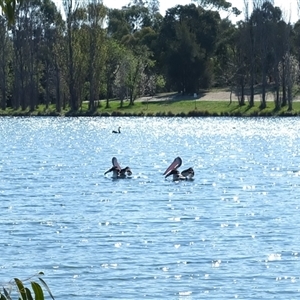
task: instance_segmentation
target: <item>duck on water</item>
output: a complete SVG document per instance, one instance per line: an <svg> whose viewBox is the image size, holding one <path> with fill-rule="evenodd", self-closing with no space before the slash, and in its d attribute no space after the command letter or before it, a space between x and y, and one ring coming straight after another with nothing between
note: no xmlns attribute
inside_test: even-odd
<svg viewBox="0 0 300 300"><path fill-rule="evenodd" d="M113 129L112 133L121 133L120 129L122 128L120 127L118 127L118 131L114 130Z"/></svg>

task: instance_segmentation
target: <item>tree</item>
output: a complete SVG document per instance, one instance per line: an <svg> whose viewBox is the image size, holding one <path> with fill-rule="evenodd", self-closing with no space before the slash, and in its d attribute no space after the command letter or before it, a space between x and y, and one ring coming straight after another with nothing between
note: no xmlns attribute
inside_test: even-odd
<svg viewBox="0 0 300 300"><path fill-rule="evenodd" d="M215 9L218 10L224 10L229 12L232 13L237 16L241 14L241 10L240 12L236 7L232 7L232 4L229 2L225 0L192 0L192 1L197 3L200 6L209 10Z"/></svg>
<svg viewBox="0 0 300 300"><path fill-rule="evenodd" d="M10 25L15 21L15 11L17 6L22 4L23 2L23 0L18 0L20 1L14 0L0 0L0 4L2 11L7 18Z"/></svg>
<svg viewBox="0 0 300 300"><path fill-rule="evenodd" d="M76 88L76 76L75 72L76 70L75 63L76 65L75 50L75 42L74 29L76 21L76 14L78 10L79 4L78 0L64 0L63 3L64 8L66 17L67 29L67 38L68 70L68 85L70 97L70 105L72 111L77 111L79 107L78 91Z"/></svg>
<svg viewBox="0 0 300 300"><path fill-rule="evenodd" d="M287 92L288 110L292 110L293 108L292 104L293 102L293 88L299 77L300 73L299 65L299 61L292 55L288 53L287 52L283 59L279 64L279 70L280 76L284 85L287 87Z"/></svg>
<svg viewBox="0 0 300 300"><path fill-rule="evenodd" d="M163 20L162 26L159 35L158 44L160 48L160 52L159 65L164 71L169 86L185 93L192 93L197 92L200 87L205 88L210 86L212 82L212 63L211 59L213 56L217 39L220 18L218 12L206 11L200 7L196 8L194 4L183 6L179 5L168 10Z"/></svg>
<svg viewBox="0 0 300 300"><path fill-rule="evenodd" d="M109 108L109 100L111 96L112 98L113 92L113 85L116 79L117 74L119 74L119 69L122 64L122 62L124 54L124 48L114 40L112 39L108 39L105 44L106 46L105 58L104 67L105 73L104 71L105 76L106 96L106 108ZM122 93L120 97L123 97Z"/></svg>
<svg viewBox="0 0 300 300"><path fill-rule="evenodd" d="M147 67L151 65L151 61L149 58L149 53L146 47L136 47L134 50L126 49L116 75L114 91L117 94L121 101L120 104L121 108L123 105L123 101L125 97L129 97L129 105L134 105L134 101L139 93L140 92L138 88L141 84L144 77L144 73Z"/></svg>
<svg viewBox="0 0 300 300"><path fill-rule="evenodd" d="M274 52L271 46L276 46L272 42L274 38L275 33L273 29L281 19L282 14L280 9L278 7L274 7L271 1L259 0L254 1L254 9L251 16L251 20L254 27L254 32L257 43L256 53L257 53L259 64L258 66L261 74L260 79L262 89L262 93L261 108L266 108L266 100L267 78L271 68L270 63L270 58Z"/></svg>
<svg viewBox="0 0 300 300"><path fill-rule="evenodd" d="M249 65L248 65L245 53L245 45L247 41L247 26L245 22L241 21L236 25L234 25L227 19L221 20L220 28L220 32L217 44L216 52L214 57L215 63L215 71L216 81L219 86L229 86L231 91L230 100L234 89L238 97L239 105L241 106L245 105L246 90L246 86L249 76Z"/></svg>
<svg viewBox="0 0 300 300"><path fill-rule="evenodd" d="M159 14L160 4L159 0L149 0L147 5L149 10L149 12L151 16L155 16L158 12Z"/></svg>
<svg viewBox="0 0 300 300"><path fill-rule="evenodd" d="M110 37L116 40L121 41L123 37L123 36L127 35L131 33L131 26L127 20L126 17L126 10L124 9L121 10L117 9L111 9L113 10L109 10L108 17L108 21L107 32Z"/></svg>
<svg viewBox="0 0 300 300"><path fill-rule="evenodd" d="M250 107L254 106L254 99L255 91L254 89L256 73L256 54L255 56L256 41L254 33L254 25L253 20L250 16L249 7L249 2L246 0L244 0L245 12L244 36L243 51L244 58L249 69L249 88L250 92L249 99L249 105Z"/></svg>
<svg viewBox="0 0 300 300"><path fill-rule="evenodd" d="M271 48L272 50L270 54L271 60L270 81L274 81L274 93L275 109L278 110L283 106L287 105L286 95L285 91L286 87L282 80L282 76L280 74L281 71L279 66L281 65L284 58L285 54L289 47L289 34L287 34L289 30L290 25L286 24L282 19L272 27L273 31L271 35L273 40L271 40L272 44ZM282 94L282 96L279 95Z"/></svg>
<svg viewBox="0 0 300 300"><path fill-rule="evenodd" d="M50 103L54 103L55 99L56 109L57 113L61 111L61 75L62 63L64 56L66 45L66 40L64 37L64 33L65 23L63 22L61 14L58 12L57 8L53 2L49 0L44 0L41 7L42 14L41 19L43 26L40 32L41 40L40 44L39 57L43 70L40 80L40 97L41 103L45 104L47 110Z"/></svg>
<svg viewBox="0 0 300 300"><path fill-rule="evenodd" d="M30 110L34 110L37 103L38 95L39 81L38 79L41 71L39 67L38 50L40 46L41 21L41 9L40 11L41 4L40 0L32 0L24 3L18 11L12 31L14 50L15 57L14 58L14 77L13 100L13 107L17 109L20 105L22 110L25 110L30 105Z"/></svg>
<svg viewBox="0 0 300 300"><path fill-rule="evenodd" d="M101 68L103 64L102 60L104 55L103 51L104 37L104 31L102 27L106 16L106 10L101 1L97 0L92 0L89 4L87 8L88 22L88 26L87 28L88 32L89 46L88 69L89 91L89 109L94 111L95 105L95 99L99 99L99 92L101 73L102 75Z"/></svg>
<svg viewBox="0 0 300 300"><path fill-rule="evenodd" d="M9 66L11 65L12 61L12 47L11 40L10 40L7 28L7 23L4 17L0 16L0 42L2 46L0 52L0 91L1 89L0 98L0 106L2 110L5 110L7 106L8 95L10 91L9 90L9 85L11 85L11 82L9 82Z"/></svg>

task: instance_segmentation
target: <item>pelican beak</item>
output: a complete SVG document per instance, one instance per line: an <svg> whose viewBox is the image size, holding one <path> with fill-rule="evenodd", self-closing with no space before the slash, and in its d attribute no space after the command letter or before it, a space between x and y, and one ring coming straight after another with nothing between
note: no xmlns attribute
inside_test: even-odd
<svg viewBox="0 0 300 300"><path fill-rule="evenodd" d="M115 168L120 171L121 169L121 168L118 162L116 157L113 157L112 159L112 163Z"/></svg>
<svg viewBox="0 0 300 300"><path fill-rule="evenodd" d="M182 163L182 161L180 157L175 158L174 160L166 170L163 174L164 175L165 175L174 170L180 167Z"/></svg>

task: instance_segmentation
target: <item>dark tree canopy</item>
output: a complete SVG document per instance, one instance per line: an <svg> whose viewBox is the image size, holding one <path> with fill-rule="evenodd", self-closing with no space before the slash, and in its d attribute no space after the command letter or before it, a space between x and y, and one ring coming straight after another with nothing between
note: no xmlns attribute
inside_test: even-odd
<svg viewBox="0 0 300 300"><path fill-rule="evenodd" d="M168 10L162 24L159 39L162 52L160 61L163 66L166 61L165 71L170 79L170 84L179 91L186 93L192 93L196 91L201 87L208 87L211 82L210 74L208 71L210 67L210 62L209 58L212 56L215 49L216 40L220 18L218 12L207 11L200 7L197 7L193 4L183 6L177 6Z"/></svg>

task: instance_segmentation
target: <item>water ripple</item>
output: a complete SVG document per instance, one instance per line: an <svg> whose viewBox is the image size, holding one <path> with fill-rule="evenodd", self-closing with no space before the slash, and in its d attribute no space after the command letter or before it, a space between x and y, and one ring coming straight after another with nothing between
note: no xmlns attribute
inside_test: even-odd
<svg viewBox="0 0 300 300"><path fill-rule="evenodd" d="M298 118L189 118L96 118L0 118L0 195L2 206L0 214L1 242L1 282L7 282L13 277L26 278L39 271L45 272L45 279L57 299L84 299L89 298L110 299L228 299L232 298L253 299L296 299L299 294L297 269L300 264L298 250L300 246L298 235L300 154L299 150L300 124ZM164 178L163 173L177 155L183 158L182 168L194 167L195 181L177 182ZM134 173L131 180L114 180L103 173L110 168L113 155L117 157L122 167L129 165ZM111 134L120 125L122 134Z"/></svg>

